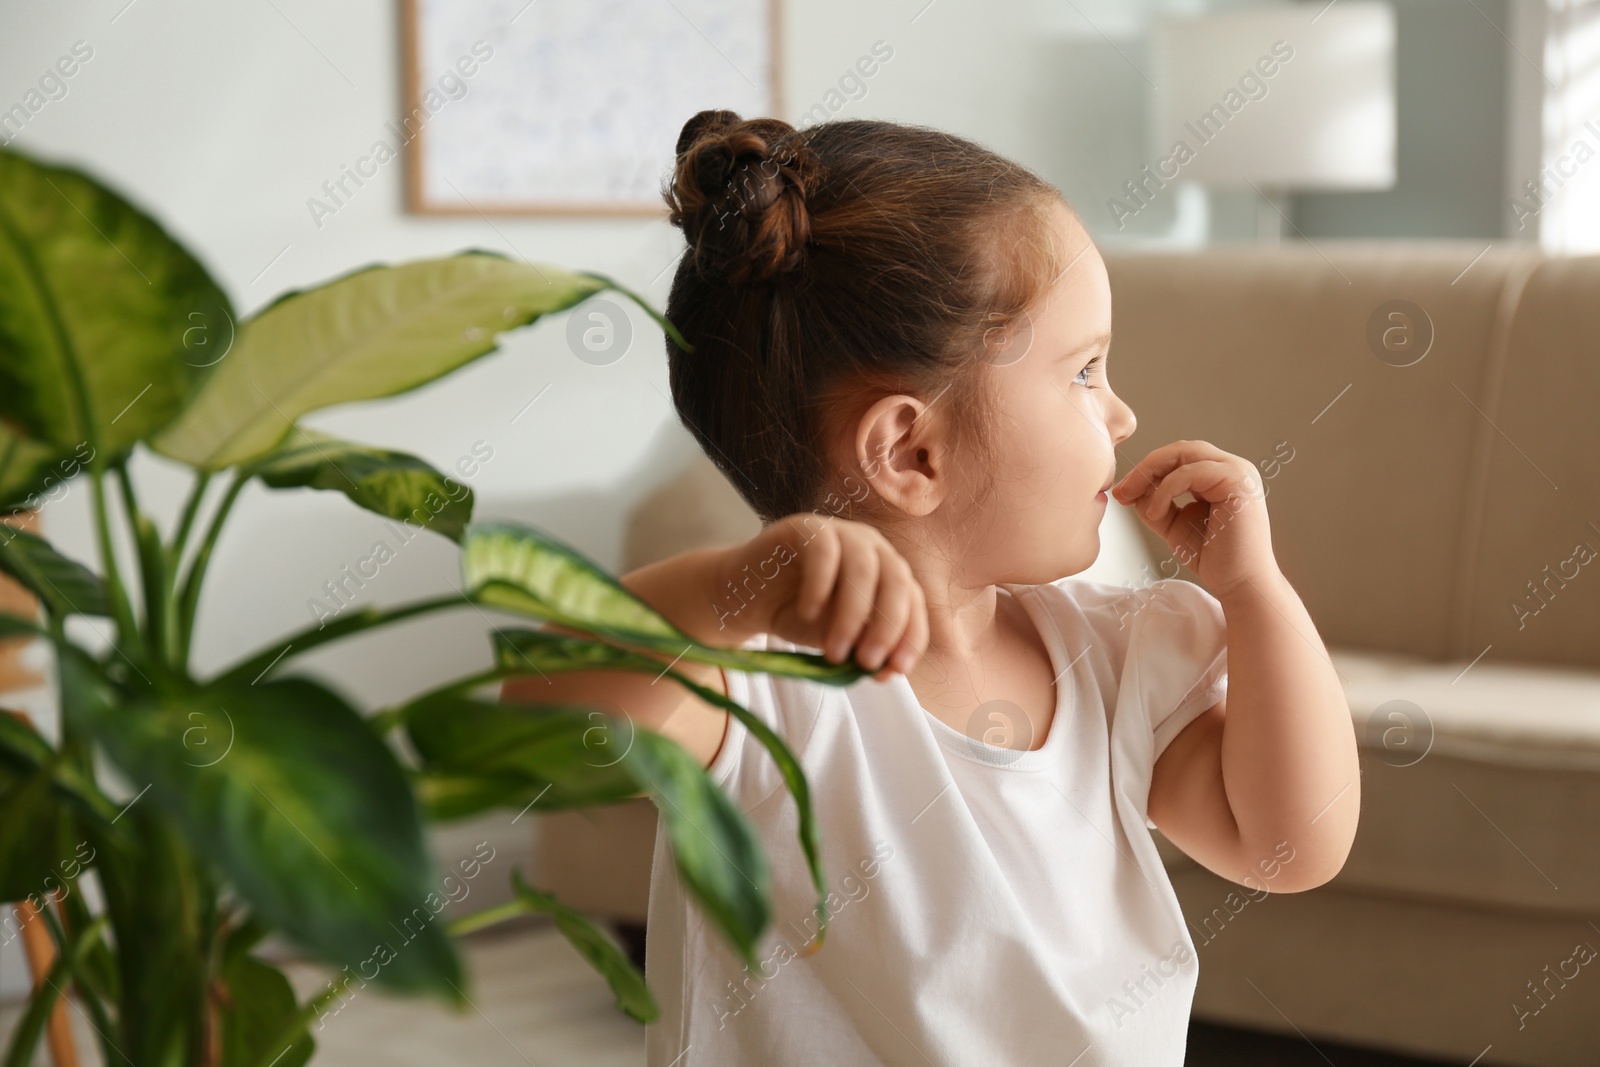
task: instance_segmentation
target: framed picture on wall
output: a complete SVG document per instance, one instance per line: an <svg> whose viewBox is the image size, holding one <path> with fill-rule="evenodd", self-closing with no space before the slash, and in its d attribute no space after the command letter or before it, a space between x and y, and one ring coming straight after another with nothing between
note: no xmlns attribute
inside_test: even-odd
<svg viewBox="0 0 1600 1067"><path fill-rule="evenodd" d="M402 110L388 132L403 145L406 211L426 215L663 215L660 186L673 164L676 138L684 122L700 109L727 108L747 117L781 114L780 0L401 0Z"/></svg>

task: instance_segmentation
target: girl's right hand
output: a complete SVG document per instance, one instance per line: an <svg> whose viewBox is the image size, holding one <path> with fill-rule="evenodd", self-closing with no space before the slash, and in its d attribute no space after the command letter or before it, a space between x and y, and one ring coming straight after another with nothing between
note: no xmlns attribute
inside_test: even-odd
<svg viewBox="0 0 1600 1067"><path fill-rule="evenodd" d="M723 576L748 602L739 611L751 615L745 622L754 633L769 633L796 645L821 649L828 659L839 664L855 649L855 661L883 682L895 671L907 675L927 648L929 633L925 595L906 560L877 529L865 523L803 511L772 523L748 542L728 549ZM717 592L721 598L728 596L726 584Z"/></svg>

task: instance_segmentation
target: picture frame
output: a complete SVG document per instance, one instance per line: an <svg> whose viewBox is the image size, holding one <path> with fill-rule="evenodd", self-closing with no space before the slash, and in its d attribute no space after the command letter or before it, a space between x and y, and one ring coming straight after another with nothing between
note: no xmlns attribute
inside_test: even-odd
<svg viewBox="0 0 1600 1067"><path fill-rule="evenodd" d="M402 144L405 212L424 216L665 216L659 185L670 174L677 135L688 118L704 108L726 108L746 117L783 114L782 0L401 0L401 114L385 128ZM623 18L628 34L605 32ZM618 66L634 72L618 86Z"/></svg>

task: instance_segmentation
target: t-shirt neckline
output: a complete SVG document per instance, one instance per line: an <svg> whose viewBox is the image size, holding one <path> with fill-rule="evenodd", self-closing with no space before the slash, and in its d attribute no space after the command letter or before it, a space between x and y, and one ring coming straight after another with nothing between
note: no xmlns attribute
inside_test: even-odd
<svg viewBox="0 0 1600 1067"><path fill-rule="evenodd" d="M1056 751L1064 744L1059 738L1067 733L1076 687L1064 684L1066 647L1051 612L1038 599L1037 588L1032 586L1000 584L1000 588L1016 597L1035 626L1046 648L1055 677L1057 698L1044 744L1037 749L1021 750L989 744L952 727L922 706L907 678L899 673L892 675L892 681L928 722L935 737L946 751L970 761L1006 770L1037 771L1056 762Z"/></svg>

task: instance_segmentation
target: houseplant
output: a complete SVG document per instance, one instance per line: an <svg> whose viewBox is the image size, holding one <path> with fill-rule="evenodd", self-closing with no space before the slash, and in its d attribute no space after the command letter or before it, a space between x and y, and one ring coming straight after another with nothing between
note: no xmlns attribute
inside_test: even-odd
<svg viewBox="0 0 1600 1067"><path fill-rule="evenodd" d="M357 982L462 1001L466 981L452 937L520 912L545 912L607 979L624 1011L646 1021L657 1011L641 976L600 929L513 874L514 901L444 927L431 919L444 906L424 846L423 825L503 806L552 810L615 802L646 791L657 800L685 886L748 964L771 911L766 859L751 825L688 754L665 738L589 708L498 704L480 691L511 674L595 668L661 671L673 657L847 685L865 672L818 656L710 648L693 642L576 550L526 525L473 521L471 492L414 456L333 438L295 421L326 406L411 391L495 350L497 338L611 288L638 302L687 352L691 346L644 300L608 278L481 252L357 269L310 289L289 291L242 322L199 260L142 211L86 173L0 149L0 513L39 508L74 488L91 494L100 569L67 558L41 537L0 525L0 569L38 598L38 619L0 616L0 636L36 635L54 648L62 708L56 745L21 718L0 714L0 900L32 900L58 948L49 980L38 985L6 1052L5 1067L27 1063L56 998L74 989L100 1034L106 1062L295 1066L314 1053L309 1023ZM273 487L339 491L359 506L459 543L465 592L381 609L351 610L283 638L204 679L188 663L200 596L213 552L238 493L252 478ZM586 639L515 627L493 632L494 665L365 718L329 685L285 670L310 648L421 615L472 606L561 623ZM668 668L665 675L739 717L774 756L801 809L800 837L822 904L825 886L805 777L785 744L745 709ZM142 508L128 460L142 446L193 469L192 489L170 533ZM274 933L342 971L318 996L299 1004L284 975L253 950ZM124 575L113 549L121 525L138 565ZM105 907L92 910L80 884L95 878ZM86 630L107 640L98 653L80 639Z"/></svg>

